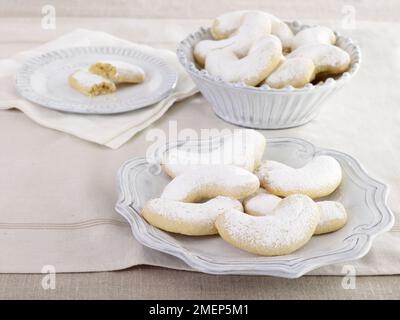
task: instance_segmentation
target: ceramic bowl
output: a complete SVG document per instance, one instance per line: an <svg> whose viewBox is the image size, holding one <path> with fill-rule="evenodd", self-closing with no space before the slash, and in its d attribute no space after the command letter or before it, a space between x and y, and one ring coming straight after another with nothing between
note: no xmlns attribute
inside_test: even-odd
<svg viewBox="0 0 400 320"><path fill-rule="evenodd" d="M308 84L302 88L294 88L290 86L282 89L275 89L267 86L257 87L252 87L242 83L229 83L211 75L205 70L200 68L193 58L193 48L200 40L212 39L209 29L202 28L196 32L191 34L179 44L177 51L178 58L205 98L211 105L216 115L228 122L245 127L261 129L277 129L293 127L303 125L316 117L326 99L332 96L356 74L361 62L361 52L359 47L349 38L342 36L336 32L337 41L336 45L346 51L351 56L351 68L336 78L329 78L317 84ZM287 23L295 33L311 26L296 22Z"/></svg>

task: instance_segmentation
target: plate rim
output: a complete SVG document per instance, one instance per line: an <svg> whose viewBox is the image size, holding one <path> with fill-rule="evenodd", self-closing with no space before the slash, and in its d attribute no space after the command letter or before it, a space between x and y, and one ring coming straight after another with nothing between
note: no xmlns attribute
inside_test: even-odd
<svg viewBox="0 0 400 320"><path fill-rule="evenodd" d="M168 97L176 87L178 82L178 73L163 59L159 57L130 46L76 46L47 51L29 58L20 65L16 73L14 83L18 94L29 101L49 109L75 114L118 114L136 110L151 106L160 101ZM165 77L163 81L167 80L164 90L155 92L155 94L145 99L141 99L141 102L137 104L110 109L103 111L96 109L87 108L84 102L67 105L59 102L55 103L51 102L33 89L29 77L34 71L46 64L44 61L51 58L55 61L64 58L63 55L70 54L90 54L119 54L123 53L122 57L136 56L151 63L155 63L163 68ZM133 97L130 101L134 100Z"/></svg>
<svg viewBox="0 0 400 320"><path fill-rule="evenodd" d="M321 255L301 260L291 264L279 262L279 258L274 257L275 266L271 263L250 262L232 265L206 260L182 247L158 239L147 231L157 229L147 224L136 209L131 205L135 201L129 193L129 187L125 181L131 169L139 164L149 163L146 158L133 158L124 162L118 171L117 179L119 195L115 210L125 218L131 226L134 237L142 244L150 248L176 257L182 260L188 265L195 270L210 274L253 275L264 275L288 278L298 278L315 269L332 264L356 260L366 255L369 251L376 236L391 229L394 223L394 216L387 203L389 189L387 185L370 176L360 162L353 157L343 152L332 149L318 147L303 139L286 137L267 138L267 143L294 143L299 144L313 154L333 154L344 158L352 164L355 172L367 187L374 189L374 204L382 217L375 226L360 225L353 228L353 233L358 227L358 231L345 239L349 239L350 249L344 252L340 252L332 255ZM179 141L161 146L155 153L161 154L172 147L184 144L190 141L194 143L201 141L209 141L213 139L221 139L222 135L211 139ZM147 234L140 227L140 222L146 225Z"/></svg>

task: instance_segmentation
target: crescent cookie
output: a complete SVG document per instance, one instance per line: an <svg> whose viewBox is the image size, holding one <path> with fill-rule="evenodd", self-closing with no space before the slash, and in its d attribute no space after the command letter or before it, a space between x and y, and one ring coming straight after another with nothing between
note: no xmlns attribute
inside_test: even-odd
<svg viewBox="0 0 400 320"><path fill-rule="evenodd" d="M210 199L219 196L225 196L240 199L246 197L254 192L258 189L260 184L257 176L244 169L230 165L212 165L199 168L195 170L190 170L179 175L172 180L165 188L161 196L161 198L185 202L199 202L205 199Z"/></svg>
<svg viewBox="0 0 400 320"><path fill-rule="evenodd" d="M237 29L229 38L222 40L203 40L196 44L193 53L196 61L202 66L204 66L206 60L206 56L212 51L218 49L225 49L235 54L238 58L242 58L247 55L249 50L254 43L266 35L270 34L271 30L271 21L266 16L259 12L249 12L241 16L240 25Z"/></svg>
<svg viewBox="0 0 400 320"><path fill-rule="evenodd" d="M95 96L113 93L116 91L116 87L113 82L98 75L90 73L86 70L82 69L75 72L69 76L68 81L71 87L85 95L90 96Z"/></svg>
<svg viewBox="0 0 400 320"><path fill-rule="evenodd" d="M323 26L316 26L314 27L306 28L296 34L291 40L291 47L292 51L293 51L300 47L305 45L316 44L329 44L334 45L336 42L336 37L333 31L327 27Z"/></svg>
<svg viewBox="0 0 400 320"><path fill-rule="evenodd" d="M263 216L271 214L271 213L281 201L282 199L279 197L269 193L265 189L261 188L256 192L243 200L244 211L248 214L255 216Z"/></svg>
<svg viewBox="0 0 400 320"><path fill-rule="evenodd" d="M93 73L104 77L118 83L142 83L145 79L145 73L143 69L138 66L121 61L101 61L93 64L89 67L89 71Z"/></svg>
<svg viewBox="0 0 400 320"><path fill-rule="evenodd" d="M347 213L344 207L341 203L334 201L321 201L316 203L319 206L321 214L321 218L319 223L314 234L318 235L333 232L338 230L342 228L346 223L348 218Z"/></svg>
<svg viewBox="0 0 400 320"><path fill-rule="evenodd" d="M278 89L284 88L288 86L291 86L295 88L300 88L309 83L315 78L316 69L314 64L311 59L299 58L286 58L269 76L263 83L273 88Z"/></svg>
<svg viewBox="0 0 400 320"><path fill-rule="evenodd" d="M347 214L345 209L341 203L333 201L321 201L316 203L320 209L321 217L316 229L314 235L324 234L336 231L342 228L347 223ZM260 189L257 193L245 199L243 203L245 212L253 216L267 216L273 214L274 210L282 200L280 197L270 194L263 189Z"/></svg>
<svg viewBox="0 0 400 320"><path fill-rule="evenodd" d="M264 15L266 17L271 21L271 34L277 36L281 41L284 48L290 48L291 42L292 37L293 39L293 33L289 26L281 20L271 14L265 12L252 10L240 10L226 13L221 15L215 19L211 28L211 33L214 39L218 40L225 39L232 35L236 31L240 25L242 17L247 13L252 12L257 12Z"/></svg>
<svg viewBox="0 0 400 320"><path fill-rule="evenodd" d="M251 216L234 209L228 210L218 216L215 224L219 234L226 241L236 247L255 254L268 256L285 255L289 254L297 250L306 244L310 239L314 233L320 219L320 212L318 207L311 198L304 195L292 195L282 200L276 208L272 216L257 217Z"/></svg>
<svg viewBox="0 0 400 320"><path fill-rule="evenodd" d="M345 71L349 68L351 60L350 56L347 52L340 48L336 46L328 44L310 44L298 48L287 56L288 59L295 58L300 58L311 59L314 64L316 69L315 74L323 72L327 73L332 75L341 73Z"/></svg>
<svg viewBox="0 0 400 320"><path fill-rule="evenodd" d="M351 59L347 52L336 46L328 44L308 44L300 47L285 57L285 59L277 69L271 73L265 81L270 87L279 89L290 85L296 88L301 88L306 84L314 80L318 74L334 75L342 73L350 67Z"/></svg>
<svg viewBox="0 0 400 320"><path fill-rule="evenodd" d="M204 203L185 203L161 198L153 199L147 202L142 211L142 216L152 225L160 229L171 232L187 235L197 236L218 234L215 225L215 221L218 215L227 210L234 209L239 211L243 211L241 203L237 200L226 197L217 197Z"/></svg>
<svg viewBox="0 0 400 320"><path fill-rule="evenodd" d="M223 81L232 82L243 82L250 86L256 86L266 78L278 65L283 58L281 41L276 37L272 35L267 35L257 41L250 49L247 56L240 59L229 49L214 50L207 55L205 63L205 68L209 74L220 77Z"/></svg>
<svg viewBox="0 0 400 320"><path fill-rule="evenodd" d="M178 175L186 171L198 168L205 165L234 165L245 169L252 172L260 165L266 145L266 140L264 136L255 130L249 129L239 130L235 130L230 136L224 136L222 142L218 148L213 148L207 152L202 152L190 150L185 150L176 148L167 153L162 162L162 166L164 170L170 177L174 178Z"/></svg>
<svg viewBox="0 0 400 320"><path fill-rule="evenodd" d="M341 182L342 176L342 170L340 165L337 160L329 156L317 156L301 168L293 168L284 164L274 161L264 161L257 170L257 174L261 182L262 187L275 195L285 197L294 194L305 194L312 198L316 198L326 196L334 192Z"/></svg>

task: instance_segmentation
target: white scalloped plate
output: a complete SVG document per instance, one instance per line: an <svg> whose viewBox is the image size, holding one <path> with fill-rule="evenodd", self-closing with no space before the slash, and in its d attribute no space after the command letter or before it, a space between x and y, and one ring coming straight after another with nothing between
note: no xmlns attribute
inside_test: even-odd
<svg viewBox="0 0 400 320"><path fill-rule="evenodd" d="M256 256L230 246L217 236L193 237L178 235L162 231L148 224L142 217L140 213L144 203L148 200L159 196L164 187L170 180L162 171L142 157L129 160L123 164L119 171L118 177L120 196L115 208L131 225L134 237L145 246L173 255L181 259L194 269L205 273L216 274L266 275L290 278L297 278L314 269L328 265L358 259L367 254L370 249L375 236L390 229L394 222L394 217L386 203L387 187L382 183L370 177L357 160L348 155L338 151L319 148L304 140L291 138L272 138L267 140L267 158L279 161L297 167L301 166L317 155L331 155L339 161L343 169L343 180L341 185L331 196L324 198L342 202L349 213L349 219L345 227L334 233L313 237L308 244L294 253L286 256L270 257ZM205 144L209 146L210 140L193 140L163 147L157 151L157 160L165 152L173 148L180 148L192 150L194 146ZM212 140L212 145L225 143L224 136Z"/></svg>
<svg viewBox="0 0 400 320"><path fill-rule="evenodd" d="M177 84L177 73L162 60L158 58L129 47L74 47L49 52L30 59L24 63L18 71L16 77L16 88L23 97L42 106L61 111L67 112L93 114L110 114L130 111L152 105L167 97ZM68 76L79 68L87 68L90 64L100 60L119 60L138 65L146 72L146 80L140 84L128 84L118 85L117 91L113 94L94 97L88 97L71 88L68 83Z"/></svg>

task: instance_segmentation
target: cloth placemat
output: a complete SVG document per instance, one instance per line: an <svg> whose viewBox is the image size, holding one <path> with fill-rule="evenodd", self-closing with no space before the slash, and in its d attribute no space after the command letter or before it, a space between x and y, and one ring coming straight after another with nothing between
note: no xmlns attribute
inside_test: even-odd
<svg viewBox="0 0 400 320"><path fill-rule="evenodd" d="M172 51L157 49L144 45L137 44L118 38L106 33L82 29L78 29L55 40L34 49L18 54L10 59L0 60L0 109L18 108L34 121L43 126L65 132L86 140L94 142L114 149L119 147L139 132L161 117L173 103L192 95L197 92L195 85L179 63L176 56ZM80 46L129 46L162 59L178 72L178 83L172 94L153 106L126 113L114 115L82 115L59 112L39 106L24 99L16 92L13 79L17 69L24 60L48 51L64 48Z"/></svg>
<svg viewBox="0 0 400 320"><path fill-rule="evenodd" d="M114 210L117 194L115 179L117 170L124 161L132 157L142 157L151 143L146 138L150 128L147 128L116 150L101 147L56 131L37 126L22 113L10 110L0 112L0 272L23 273L40 273L44 265L54 266L57 272L66 272L115 270L141 264L154 265L178 269L189 269L186 265L178 259L144 247L134 240L129 226ZM400 92L398 88L400 68L398 56L400 23L376 23L359 21L355 30L343 30L335 26L338 31L351 37L362 47L363 61L359 74L340 92L327 102L317 119L301 127L284 130L263 131L267 137L289 136L303 138L321 147L337 149L350 154L360 161L372 176L388 184L391 190L388 202L398 219L400 212L400 110L399 106ZM341 275L345 264L354 265L357 275L400 274L400 226L397 221L395 227L390 231L376 238L369 254L360 260L313 270L312 275ZM168 133L171 121L176 121L179 129L192 128L198 131L204 128L235 128L215 116L209 104L199 94L178 104L151 126ZM187 24L181 20L167 22L161 20L141 21L141 33L153 30L155 25L162 26L165 33L171 34L177 42L192 30L193 23ZM128 25L132 31L130 38L138 42L137 23L133 20L123 26L126 33Z"/></svg>

